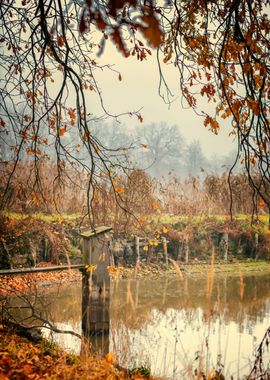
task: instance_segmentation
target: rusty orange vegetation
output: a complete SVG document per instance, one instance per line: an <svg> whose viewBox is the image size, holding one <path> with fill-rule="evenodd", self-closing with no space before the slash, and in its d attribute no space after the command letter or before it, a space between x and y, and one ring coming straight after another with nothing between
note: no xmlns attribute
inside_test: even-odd
<svg viewBox="0 0 270 380"><path fill-rule="evenodd" d="M85 380L102 379L117 380L128 379L132 380L145 379L142 375L129 375L127 371L123 370L118 370L114 365L113 354L107 354L105 358L98 356L89 356L82 358L65 353L55 348L47 349L45 344L36 345L4 328L4 326L0 324L0 380L12 380L31 379L37 380L42 379L55 380L59 379L64 380ZM150 379L154 380L154 378L150 376Z"/></svg>
<svg viewBox="0 0 270 380"><path fill-rule="evenodd" d="M3 295L19 292L23 292L25 293L33 291L37 287L41 285L45 282L49 282L51 286L52 285L61 285L76 281L77 280L81 280L81 275L79 271L73 270L66 270L66 271L39 273L28 274L11 276L2 276L0 286L0 296ZM45 266L49 266L49 263L45 263Z"/></svg>

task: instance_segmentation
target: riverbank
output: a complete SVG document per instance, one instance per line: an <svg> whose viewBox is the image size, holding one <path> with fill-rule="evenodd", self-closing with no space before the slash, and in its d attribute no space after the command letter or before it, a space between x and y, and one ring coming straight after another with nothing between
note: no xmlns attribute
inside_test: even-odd
<svg viewBox="0 0 270 380"><path fill-rule="evenodd" d="M130 267L110 267L109 269L112 280L123 279L139 279L150 278L157 279L161 277L181 277L179 278L199 276L207 277L210 272L220 275L238 276L245 275L254 275L270 273L270 263L265 261L242 261L231 263L214 263L213 265L204 263L195 263L187 264L171 261L168 267L162 263L149 264L143 263L139 265ZM18 292L26 294L31 293L37 289L51 290L71 285L74 283L80 283L82 279L81 274L78 270L64 270L66 271L27 274L12 276L1 276L0 296L4 296L8 294L15 294ZM43 264L47 266L48 262Z"/></svg>
<svg viewBox="0 0 270 380"><path fill-rule="evenodd" d="M62 271L58 271L41 273L34 273L4 276L1 276L0 289L0 296L23 293L24 294L30 293L33 294L36 289L44 288L45 289L56 289L62 286L67 286L73 283L81 283L81 273L77 270L66 270ZM38 267L49 267L54 264L48 263L40 263Z"/></svg>
<svg viewBox="0 0 270 380"><path fill-rule="evenodd" d="M143 374L141 370L134 370L129 372L126 370L117 368L115 358L110 353L104 357L90 355L89 353L81 356L71 355L64 352L55 345L45 340L38 344L34 344L27 339L18 335L11 330L6 328L6 326L0 325L0 380L25 380L29 379L42 380L46 379L55 380L90 380L99 379L122 380L156 379L148 373Z"/></svg>
<svg viewBox="0 0 270 380"><path fill-rule="evenodd" d="M145 264L143 263L137 266L127 268L123 267L111 275L113 279L121 278L125 279L132 278L156 278L166 276L177 276L181 277L190 276L207 276L210 271L217 274L224 275L248 275L263 273L270 273L270 263L265 261L242 261L231 263L215 263L211 264L201 263L183 264L171 261L168 267L164 264Z"/></svg>

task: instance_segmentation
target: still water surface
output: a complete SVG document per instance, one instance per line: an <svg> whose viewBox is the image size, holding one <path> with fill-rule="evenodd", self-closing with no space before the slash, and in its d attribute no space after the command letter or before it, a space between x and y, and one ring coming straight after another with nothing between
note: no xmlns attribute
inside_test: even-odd
<svg viewBox="0 0 270 380"><path fill-rule="evenodd" d="M110 352L114 352L120 365L127 367L150 365L152 373L177 379L191 379L196 369L222 368L226 378L241 379L250 372L254 359L255 350L270 324L270 275L250 275L242 277L216 276L213 283L209 284L209 279L200 277L186 278L163 278L156 280L120 280L111 284L110 312L110 334L107 340L93 342L105 346ZM81 289L79 285L63 289L57 294L46 294L45 300L48 317L61 329L72 329L81 334ZM80 341L69 335L56 335L55 339L67 349L80 353Z"/></svg>

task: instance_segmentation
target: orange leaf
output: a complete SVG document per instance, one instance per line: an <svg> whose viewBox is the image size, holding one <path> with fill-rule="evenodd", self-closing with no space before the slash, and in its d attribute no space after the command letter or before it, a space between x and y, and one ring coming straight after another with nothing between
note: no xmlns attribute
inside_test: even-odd
<svg viewBox="0 0 270 380"><path fill-rule="evenodd" d="M264 206L265 204L264 200L261 198L259 200L259 206Z"/></svg>
<svg viewBox="0 0 270 380"><path fill-rule="evenodd" d="M158 208L158 206L156 202L154 202L156 201L152 202L151 206L153 210L157 210Z"/></svg>
<svg viewBox="0 0 270 380"><path fill-rule="evenodd" d="M67 131L67 125L65 125L65 126L59 129L59 136L64 136L64 135Z"/></svg>
<svg viewBox="0 0 270 380"><path fill-rule="evenodd" d="M60 47L64 46L64 40L63 36L59 36L57 40L58 44L59 48Z"/></svg>
<svg viewBox="0 0 270 380"><path fill-rule="evenodd" d="M24 374L30 374L33 370L32 366L31 366L27 364L23 366L23 370Z"/></svg>
<svg viewBox="0 0 270 380"><path fill-rule="evenodd" d="M81 34L89 32L89 22L87 18L88 16L88 11L85 7L82 12L80 21L79 26L79 31Z"/></svg>
<svg viewBox="0 0 270 380"><path fill-rule="evenodd" d="M107 355L106 353L105 359L108 364L113 364L115 362L115 358L114 358L113 354L109 353Z"/></svg>
<svg viewBox="0 0 270 380"><path fill-rule="evenodd" d="M256 116L258 116L260 112L259 102L257 100L253 99L250 96L247 100L247 104L249 108L253 111Z"/></svg>
<svg viewBox="0 0 270 380"><path fill-rule="evenodd" d="M69 114L70 119L75 119L76 117L75 113L75 109L70 108L68 111L68 116Z"/></svg>
<svg viewBox="0 0 270 380"><path fill-rule="evenodd" d="M209 116L207 116L204 121L204 125L207 126L209 125L211 130L212 130L216 135L219 129L219 124L216 120Z"/></svg>
<svg viewBox="0 0 270 380"><path fill-rule="evenodd" d="M117 186L115 189L115 191L119 194L120 194L124 193L124 189L120 186Z"/></svg>
<svg viewBox="0 0 270 380"><path fill-rule="evenodd" d="M24 117L23 117L26 122L31 121L32 117L29 115L24 115Z"/></svg>
<svg viewBox="0 0 270 380"><path fill-rule="evenodd" d="M114 28L113 32L111 33L111 37L113 42L118 48L122 54L123 54L126 58L129 54L122 39L122 37L120 33L118 28Z"/></svg>
<svg viewBox="0 0 270 380"><path fill-rule="evenodd" d="M140 29L142 33L150 45L157 48L161 45L163 38L162 31L161 33L159 22L155 16L153 12L152 12L148 15L146 15L142 16L142 20L147 26L148 27L140 26Z"/></svg>
<svg viewBox="0 0 270 380"><path fill-rule="evenodd" d="M86 141L88 141L90 136L90 133L89 132L85 132L83 136L83 140Z"/></svg>

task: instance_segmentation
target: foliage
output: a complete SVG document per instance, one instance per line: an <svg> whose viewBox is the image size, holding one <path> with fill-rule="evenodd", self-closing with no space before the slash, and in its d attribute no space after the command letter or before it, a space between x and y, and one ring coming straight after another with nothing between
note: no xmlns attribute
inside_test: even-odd
<svg viewBox="0 0 270 380"><path fill-rule="evenodd" d="M267 212L267 208L265 204L261 199L253 203L254 192L248 187L249 180L246 173L241 172L231 176L230 185L228 183L228 177L227 172L220 176L216 175L208 175L202 179L192 176L182 181L175 175L170 175L166 181L160 182L159 187L159 192L163 213L174 215L204 215L232 214L234 217L238 214L248 214L253 215L253 220L258 219L258 215L262 215Z"/></svg>
<svg viewBox="0 0 270 380"><path fill-rule="evenodd" d="M12 331L5 331L3 325L0 325L0 350L1 354L0 361L0 376L2 380L18 379L49 379L53 380L60 379L79 379L83 380L102 379L113 379L117 380L124 379L138 379L153 378L152 376L134 375L128 376L126 372L116 369L108 358L104 358L95 356L83 357L81 358L61 352L57 347L47 344L35 345L31 343L26 339L12 333Z"/></svg>
<svg viewBox="0 0 270 380"><path fill-rule="evenodd" d="M10 298L11 294L15 295L24 294L34 294L37 288L43 284L44 282L53 286L58 287L61 283L61 285L70 283L73 281L75 282L81 280L81 275L77 271L73 271L65 270L67 271L49 272L28 274L12 276L1 276L0 294L3 302L4 296L8 296ZM51 264L46 264L47 267ZM4 316L2 314L1 318Z"/></svg>
<svg viewBox="0 0 270 380"><path fill-rule="evenodd" d="M78 238L75 238L72 226L69 225L70 222L65 222L61 219L50 223L46 221L39 216L39 220L30 216L18 218L18 214L8 214L10 215L0 214L0 234L1 238L0 243L0 258L2 267L8 267L24 265L25 266L33 266L40 261L47 261L57 264L61 262L69 262L69 256L74 256L80 254L76 246Z"/></svg>
<svg viewBox="0 0 270 380"><path fill-rule="evenodd" d="M151 368L150 370L149 366L145 365L146 366L142 366L131 369L129 372L131 375L140 375L147 379L149 379L151 374Z"/></svg>
<svg viewBox="0 0 270 380"><path fill-rule="evenodd" d="M3 150L12 150L14 159L2 164L1 170L6 171L1 203L4 208L11 189L19 191L13 180L21 159L27 160L31 165L34 180L28 184L34 202L38 202L37 193L45 204L47 199L42 190L41 165L48 160L53 168L53 190L62 184L62 177L68 178L69 169L82 170L89 182L86 189L88 213L91 208L100 176L102 172L114 188L112 180L122 172L126 172L125 157L126 147L110 148L102 145L92 132L91 125L99 116L91 114L91 101L96 93L105 115L119 117L107 111L102 98L102 90L97 82L96 73L107 68L122 81L121 75L108 65L99 65L99 59L108 38L125 58L143 60L152 54L151 48L157 49L158 65L160 74L159 93L166 101L171 102L171 94L163 73L163 65L172 64L179 75L179 85L185 104L203 117L203 124L214 133L218 133L222 122L227 119L231 124L231 133L237 137L239 149L236 159L242 161L248 176L248 182L253 187L255 205L259 196L266 205L270 204L269 184L270 180L269 167L269 46L270 21L266 11L270 0L202 1L154 2L98 0L62 3L58 1L14 1L2 3L0 28L2 80L0 129ZM213 105L213 114L199 110L198 101L201 97ZM130 115L137 117L140 123L144 120L139 112L134 112ZM121 203L120 193L115 191L116 200Z"/></svg>

